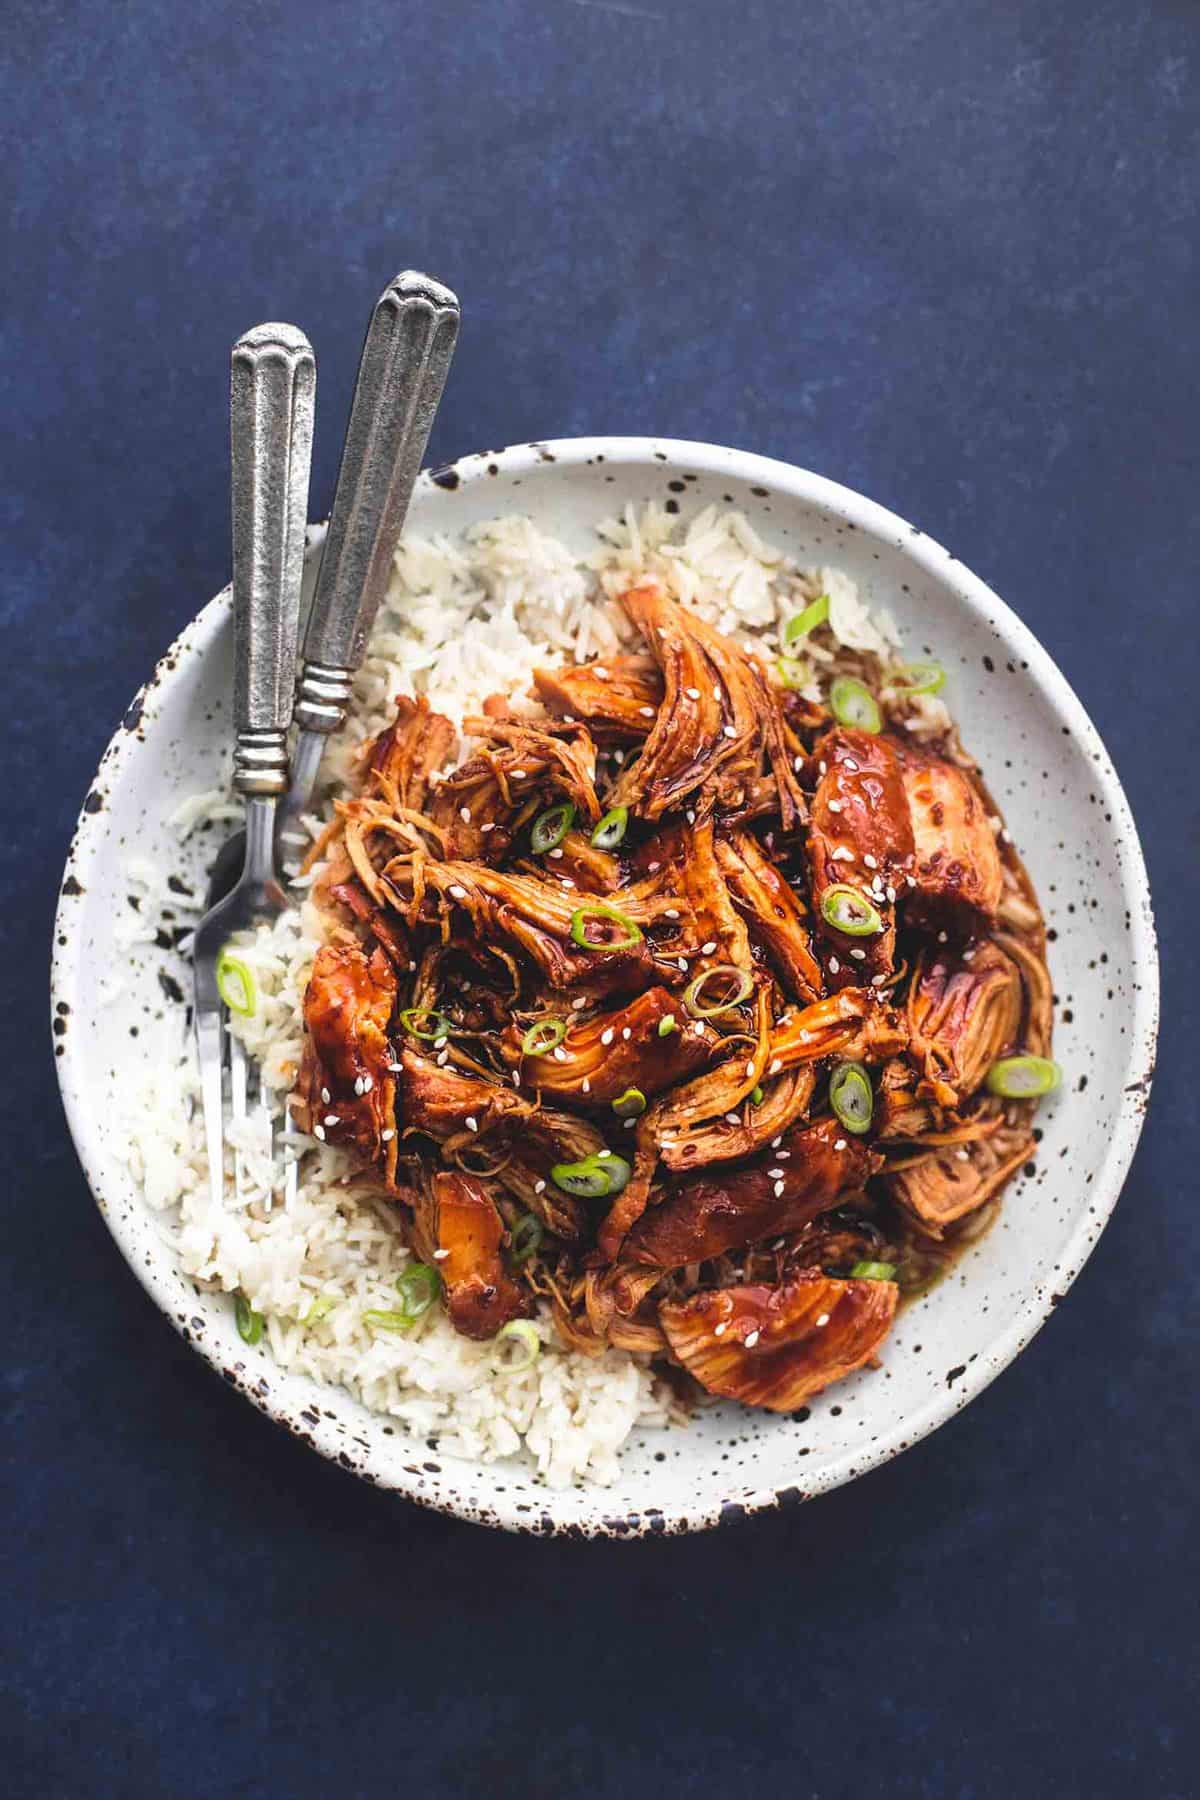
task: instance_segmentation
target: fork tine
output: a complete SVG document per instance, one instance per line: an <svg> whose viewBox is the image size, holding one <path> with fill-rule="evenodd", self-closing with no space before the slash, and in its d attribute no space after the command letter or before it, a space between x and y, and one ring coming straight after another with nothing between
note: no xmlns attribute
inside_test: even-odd
<svg viewBox="0 0 1200 1800"><path fill-rule="evenodd" d="M222 1066L222 1020L219 1011L197 1013L195 1024L199 1058L206 1145L209 1167L210 1198L215 1207L223 1202L224 1173Z"/></svg>
<svg viewBox="0 0 1200 1800"><path fill-rule="evenodd" d="M286 1101L283 1127L284 1205L287 1211L293 1211L298 1191L298 1168L299 1146L296 1140L300 1136L289 1105Z"/></svg>
<svg viewBox="0 0 1200 1800"><path fill-rule="evenodd" d="M231 1114L234 1121L239 1123L245 1120L247 1113L247 1060L244 1047L231 1030L228 1034L229 1040L231 1087ZM242 1201L245 1184L245 1168L243 1151L240 1146L235 1144L234 1155L235 1192L238 1202Z"/></svg>

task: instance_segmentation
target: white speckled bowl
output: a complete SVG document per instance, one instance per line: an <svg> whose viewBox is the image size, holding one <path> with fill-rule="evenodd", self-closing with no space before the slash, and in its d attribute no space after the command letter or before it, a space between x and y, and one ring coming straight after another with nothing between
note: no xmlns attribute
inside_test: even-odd
<svg viewBox="0 0 1200 1800"><path fill-rule="evenodd" d="M763 534L803 560L841 565L870 600L892 606L915 656L935 652L949 670L948 697L1028 863L1051 925L1051 967L1060 1004L1055 1046L1068 1080L1039 1117L1045 1133L1036 1173L1011 1185L999 1223L962 1261L951 1278L901 1315L878 1372L861 1374L814 1402L804 1423L722 1405L701 1415L688 1431L648 1432L628 1444L616 1486L549 1491L521 1463L482 1466L438 1456L344 1394L278 1368L266 1350L240 1342L227 1296L209 1294L181 1273L113 1151L114 1100L149 1055L137 1025L166 1005L155 952L138 960L117 1003L100 1005L99 974L114 965L113 920L125 901L124 862L132 847L179 867L180 847L163 822L184 794L228 778L229 594L214 599L167 652L106 750L70 851L58 914L53 979L55 1046L68 1119L85 1172L116 1241L148 1292L189 1341L264 1411L355 1472L433 1507L513 1529L619 1535L704 1528L729 1515L804 1498L847 1481L923 1437L973 1398L1027 1344L1081 1268L1114 1205L1138 1138L1151 1078L1157 1020L1157 955L1146 874L1129 806L1100 739L1064 678L1022 622L978 579L923 533L858 494L791 466L711 445L597 437L476 455L420 481L409 523L414 533L452 532L488 516L521 509L583 552L595 522L625 501L672 500L685 517L711 500L737 504ZM197 877L212 840L187 847Z"/></svg>

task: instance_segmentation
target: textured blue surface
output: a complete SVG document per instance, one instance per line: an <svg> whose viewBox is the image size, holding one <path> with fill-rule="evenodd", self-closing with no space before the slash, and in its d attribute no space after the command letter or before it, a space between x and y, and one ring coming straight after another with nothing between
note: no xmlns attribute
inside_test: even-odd
<svg viewBox="0 0 1200 1800"><path fill-rule="evenodd" d="M6 1794L25 1796L615 1796L772 1792L801 1796L1184 1796L1196 1793L1196 1194L1195 777L1200 17L1178 0L458 0L457 6L9 0L0 91L5 201L3 619L11 649L5 831L7 1204L0 1312L7 1326L0 1735ZM259 318L296 319L317 344L322 388L313 513L326 507L364 318L381 284L401 265L429 266L462 293L468 321L433 447L438 457L532 436L610 429L722 440L802 462L874 495L946 542L1022 612L1069 675L1109 743L1143 831L1163 928L1166 1013L1157 1097L1125 1198L1082 1279L1036 1344L967 1413L891 1466L810 1507L693 1540L598 1546L507 1540L396 1504L319 1462L222 1387L152 1310L92 1210L57 1109L44 1023L44 966L54 888L75 811L111 725L169 637L226 578L226 369L229 342Z"/></svg>

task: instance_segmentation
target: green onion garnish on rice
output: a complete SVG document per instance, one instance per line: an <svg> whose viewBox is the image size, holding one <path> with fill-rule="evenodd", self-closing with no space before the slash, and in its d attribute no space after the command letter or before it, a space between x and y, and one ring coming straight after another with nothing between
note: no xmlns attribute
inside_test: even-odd
<svg viewBox="0 0 1200 1800"><path fill-rule="evenodd" d="M230 1011L244 1017L252 1016L256 1012L257 994L255 979L249 965L226 947L218 955L215 970L216 982L221 998Z"/></svg>

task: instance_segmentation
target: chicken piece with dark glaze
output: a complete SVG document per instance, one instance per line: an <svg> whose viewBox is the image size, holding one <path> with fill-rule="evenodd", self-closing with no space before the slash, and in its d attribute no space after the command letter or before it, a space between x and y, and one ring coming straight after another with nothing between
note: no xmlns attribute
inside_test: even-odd
<svg viewBox="0 0 1200 1800"><path fill-rule="evenodd" d="M417 1255L440 1274L447 1313L456 1330L471 1339L491 1339L507 1321L529 1315L533 1298L512 1279L501 1254L505 1231L500 1213L480 1180L460 1172L440 1171L423 1181L415 1200L412 1234Z"/></svg>
<svg viewBox="0 0 1200 1800"><path fill-rule="evenodd" d="M622 1246L622 1257L633 1263L670 1269L704 1261L778 1235L795 1232L835 1204L842 1193L859 1190L880 1161L832 1117L787 1134L780 1145L759 1155L753 1166L681 1180L659 1205L650 1207L635 1224Z"/></svg>
<svg viewBox="0 0 1200 1800"><path fill-rule="evenodd" d="M304 1016L307 1034L301 1071L292 1107L298 1123L320 1140L353 1147L371 1162L382 1160L390 1178L395 1171L395 1085L388 1031L397 993L395 970L381 949L369 954L352 941L325 945L317 952L304 998Z"/></svg>
<svg viewBox="0 0 1200 1800"><path fill-rule="evenodd" d="M696 1071L710 1060L722 1041L712 1028L702 1024L699 1031L681 1004L665 989L656 985L622 1007L584 1018L569 1014L561 1041L542 1054L524 1054L522 1047L530 1027L513 1024L501 1037L501 1051L509 1068L520 1070L521 1088L585 1111L605 1111L631 1089L639 1090L644 1098L652 1098Z"/></svg>
<svg viewBox="0 0 1200 1800"><path fill-rule="evenodd" d="M890 1330L900 1294L892 1281L840 1280L813 1269L798 1273L781 1286L749 1285L702 1291L682 1301L667 1301L659 1306L659 1321L676 1358L708 1392L776 1412L793 1411L814 1395L872 1360Z"/></svg>

